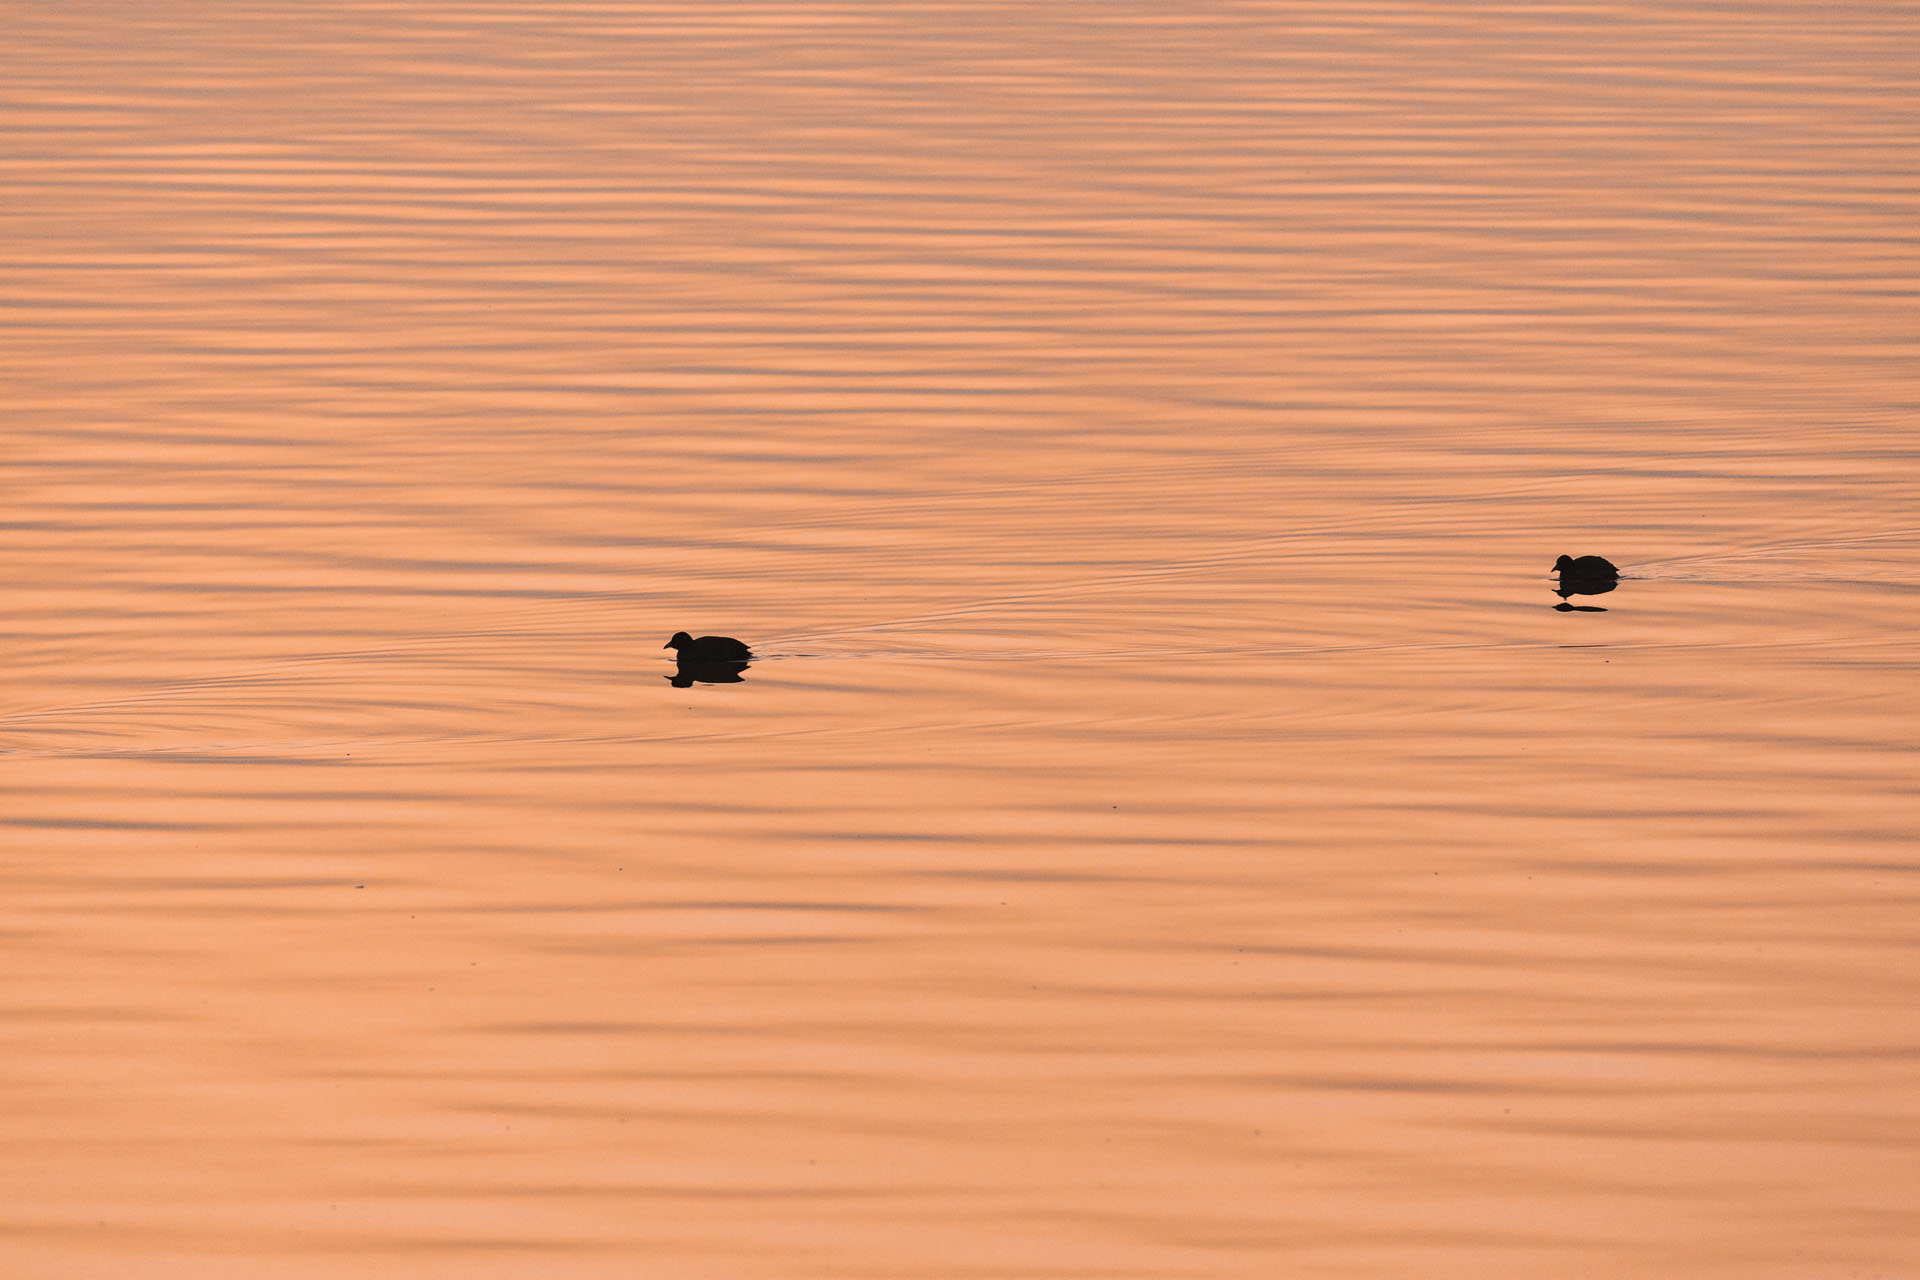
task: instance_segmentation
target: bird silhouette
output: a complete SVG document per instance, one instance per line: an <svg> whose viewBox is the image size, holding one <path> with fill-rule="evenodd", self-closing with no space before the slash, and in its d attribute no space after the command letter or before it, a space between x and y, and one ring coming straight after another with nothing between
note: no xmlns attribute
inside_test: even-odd
<svg viewBox="0 0 1920 1280"><path fill-rule="evenodd" d="M731 637L705 636L695 639L685 631L675 633L663 648L676 650L678 661L682 663L741 663L750 661L753 655L748 645Z"/></svg>
<svg viewBox="0 0 1920 1280"><path fill-rule="evenodd" d="M1619 577L1617 567L1605 558L1597 556L1584 556L1575 558L1562 554L1552 568L1560 577L1555 591L1564 601L1571 595L1598 595L1615 590Z"/></svg>
<svg viewBox="0 0 1920 1280"><path fill-rule="evenodd" d="M686 688L695 683L738 683L753 657L750 647L738 640L728 637L706 636L696 639L685 632L677 632L663 648L676 650L676 672L668 679L676 688Z"/></svg>

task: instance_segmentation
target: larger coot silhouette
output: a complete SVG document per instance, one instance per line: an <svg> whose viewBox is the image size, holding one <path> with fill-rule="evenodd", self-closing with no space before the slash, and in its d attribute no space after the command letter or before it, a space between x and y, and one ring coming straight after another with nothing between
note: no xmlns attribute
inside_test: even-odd
<svg viewBox="0 0 1920 1280"><path fill-rule="evenodd" d="M694 665L740 663L751 660L753 655L748 645L732 637L704 636L696 639L684 631L675 633L663 648L676 650L678 661L683 664Z"/></svg>
<svg viewBox="0 0 1920 1280"><path fill-rule="evenodd" d="M676 688L686 688L695 683L739 683L753 655L749 647L741 641L728 637L707 636L696 639L685 632L677 632L663 648L676 649L676 672L669 679Z"/></svg>
<svg viewBox="0 0 1920 1280"><path fill-rule="evenodd" d="M1563 600L1572 595L1595 595L1613 591L1618 582L1618 570L1614 564L1602 557L1589 555L1575 558L1562 554L1555 563L1554 570L1559 576L1559 583L1555 590Z"/></svg>

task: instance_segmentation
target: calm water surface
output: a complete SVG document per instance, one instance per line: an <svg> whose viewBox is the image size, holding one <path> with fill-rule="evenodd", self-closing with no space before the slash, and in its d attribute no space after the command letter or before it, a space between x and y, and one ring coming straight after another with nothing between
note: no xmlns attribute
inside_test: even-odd
<svg viewBox="0 0 1920 1280"><path fill-rule="evenodd" d="M0 1260L9 1276L1340 1277L1920 1276L1920 322L1920 22L1910 4L742 4L12 4L0 33L0 523L0 922L9 978L0 992ZM739 684L673 688L664 640L679 629L744 636L764 654ZM1609 555L1629 580L1559 613L1546 571L1559 553Z"/></svg>

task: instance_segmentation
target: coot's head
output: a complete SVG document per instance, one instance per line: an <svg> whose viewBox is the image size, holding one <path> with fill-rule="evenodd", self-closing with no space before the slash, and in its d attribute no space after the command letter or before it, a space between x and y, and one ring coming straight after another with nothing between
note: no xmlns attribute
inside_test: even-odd
<svg viewBox="0 0 1920 1280"><path fill-rule="evenodd" d="M1553 572L1564 572L1573 568L1574 563L1571 557L1564 555L1559 556L1553 568Z"/></svg>
<svg viewBox="0 0 1920 1280"><path fill-rule="evenodd" d="M683 631L675 633L663 648L676 650L693 645L692 637L687 633Z"/></svg>

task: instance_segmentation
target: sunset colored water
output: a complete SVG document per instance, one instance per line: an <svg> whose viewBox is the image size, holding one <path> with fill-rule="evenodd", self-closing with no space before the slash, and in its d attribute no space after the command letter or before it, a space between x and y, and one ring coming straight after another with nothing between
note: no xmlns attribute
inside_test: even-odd
<svg viewBox="0 0 1920 1280"><path fill-rule="evenodd" d="M1917 1277L1920 1260L1920 20L1911 4L994 3L322 3L7 5L0 31L0 940L0 1275L25 1277L898 1278ZM669 635L737 635L760 654L740 682L673 687ZM1559 554L1608 556L1626 579L1562 612L1548 571Z"/></svg>

